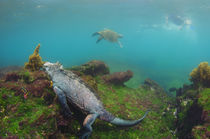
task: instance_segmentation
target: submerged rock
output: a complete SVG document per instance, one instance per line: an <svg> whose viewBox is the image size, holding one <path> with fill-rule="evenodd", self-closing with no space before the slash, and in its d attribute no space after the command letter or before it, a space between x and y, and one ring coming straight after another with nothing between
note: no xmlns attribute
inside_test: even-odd
<svg viewBox="0 0 210 139"><path fill-rule="evenodd" d="M56 117L58 114L58 107L55 102L56 96L51 87L50 86L50 81L44 75L42 71L38 72L34 72L28 75L34 80L32 82L26 83L23 78L22 73L23 71L17 72L8 74L7 81L0 80L0 126L1 130L0 134L0 138L17 138L14 136L25 138L31 138L36 137L42 138L47 137L56 131ZM17 76L19 80L13 80L15 79L13 78ZM11 79L8 77L12 77Z"/></svg>
<svg viewBox="0 0 210 139"><path fill-rule="evenodd" d="M173 92L177 91L177 88L173 87L171 88L169 88L169 92Z"/></svg>
<svg viewBox="0 0 210 139"><path fill-rule="evenodd" d="M100 75L109 74L109 69L108 67L104 62L96 60L92 60L94 61L91 61L87 63L80 66L75 66L69 69L73 71L73 72L77 72L76 74L82 73L82 74L94 76Z"/></svg>
<svg viewBox="0 0 210 139"><path fill-rule="evenodd" d="M165 95L165 91L164 90L159 84L152 80L148 78L146 80L145 78L144 84L142 86L143 88L148 89L152 91L154 91L158 94L164 93Z"/></svg>
<svg viewBox="0 0 210 139"><path fill-rule="evenodd" d="M209 86L210 80L210 66L208 66L208 62L201 62L198 67L193 70L190 74L190 81L193 83L190 85L183 85L183 87L178 89L176 92L177 117L176 128L177 126L177 137L180 138L210 138L209 130L210 124L210 117L209 119L210 111L210 90Z"/></svg>
<svg viewBox="0 0 210 139"><path fill-rule="evenodd" d="M16 74L18 73L13 72L11 73L7 73L5 79L5 81L19 81L17 80L21 78L20 75Z"/></svg>
<svg viewBox="0 0 210 139"><path fill-rule="evenodd" d="M52 88L50 80L43 71L37 71L33 72L22 70L24 71L19 72L20 78L16 82L12 81L0 81L0 110L3 114L0 120L0 129L1 127L0 137L7 137L16 135L20 137L27 138L75 138L82 122L84 118L82 114L78 113L73 107L70 108L74 114L73 118L68 119L62 115L62 111L59 106ZM90 75L87 75L79 71L76 71L84 81L98 91L98 95L109 110L117 116L128 115L124 118L134 119L150 108L154 112L151 112L149 117L145 119L141 126L136 126L129 130L119 130L112 126L102 121L97 120L94 126L97 127L95 131L90 137L94 139L103 138L154 138L154 136L158 138L172 138L173 136L168 127L170 121L167 121L167 126L165 120L170 116L166 110L164 118L162 117L162 113L166 107L169 98L159 98L154 91L150 91L143 89L133 89L123 86L118 86L105 84L101 77L94 77ZM117 75L123 75L121 81L129 80L133 75L132 71L120 72L109 75L109 78L116 74ZM28 98L24 98L25 92L21 90L23 86L27 92ZM116 103L116 99L121 101L117 102ZM110 135L106 133L111 132ZM95 73L101 73L100 71ZM10 131L11 135L8 134ZM129 79L127 77L129 74Z"/></svg>
<svg viewBox="0 0 210 139"><path fill-rule="evenodd" d="M125 85L123 84L129 80L133 77L133 72L129 70L125 72L116 72L109 75L105 75L102 77L106 83L108 83L118 85Z"/></svg>
<svg viewBox="0 0 210 139"><path fill-rule="evenodd" d="M17 72L23 69L21 66L10 66L6 67L0 68L0 78L4 77L7 73L12 72Z"/></svg>
<svg viewBox="0 0 210 139"><path fill-rule="evenodd" d="M198 88L193 85L185 85L181 88L178 89L172 88L171 91L176 91L177 94L176 99L169 98L166 94L163 88L154 81L150 79L146 79L143 85L137 89L132 89L125 86L115 86L113 84L122 85L134 75L131 71L123 72L118 72L108 75L103 75L110 73L108 68L102 61L92 61L83 65L72 68L74 72L78 74L86 83L97 91L99 96L107 108L117 116L128 115L125 118L135 119L137 117L147 109L151 109L152 111L142 124L142 126L137 126L128 131L116 130L111 126L100 121L96 121L97 130L90 137L94 139L102 137L109 138L155 138L210 138L209 126L210 124L210 101L209 96L210 92L210 88ZM38 71L32 72L24 70L19 72L9 73L7 81L3 80L0 80L0 129L1 127L0 137L11 137L15 138L16 135L20 137L31 138L35 137L40 138L70 138L77 135L76 133L80 128L80 121L83 121L84 117L72 108L74 114L74 118L68 119L62 116L62 112L56 100L56 96L52 89L51 83L47 75L42 71ZM27 97L25 99L25 93L22 88L25 88ZM105 84L105 83L102 79L112 84ZM108 135L107 132L113 132ZM120 100L120 102L116 102L116 100Z"/></svg>
<svg viewBox="0 0 210 139"><path fill-rule="evenodd" d="M176 124L177 130L177 137L182 138L209 138L208 129L210 124L210 120L209 116L210 112L210 101L209 97L210 93L210 89L208 88L201 90L194 88L194 86L190 85L188 86L184 85L183 88L180 88L178 93L180 93L176 96L177 106L177 120Z"/></svg>

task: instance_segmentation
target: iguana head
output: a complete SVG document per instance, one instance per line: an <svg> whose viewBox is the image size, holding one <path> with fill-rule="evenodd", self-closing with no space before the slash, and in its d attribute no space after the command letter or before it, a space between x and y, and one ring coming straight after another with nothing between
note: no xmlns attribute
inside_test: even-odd
<svg viewBox="0 0 210 139"><path fill-rule="evenodd" d="M63 70L63 67L59 62L55 63L46 62L43 66L43 70L46 72L51 76L53 75L53 73L58 71Z"/></svg>

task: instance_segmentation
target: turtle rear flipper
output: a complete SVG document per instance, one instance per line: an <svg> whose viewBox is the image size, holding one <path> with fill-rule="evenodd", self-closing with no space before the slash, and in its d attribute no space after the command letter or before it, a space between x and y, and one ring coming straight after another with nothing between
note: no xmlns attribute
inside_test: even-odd
<svg viewBox="0 0 210 139"><path fill-rule="evenodd" d="M123 35L122 34L118 34L118 38L123 38Z"/></svg>
<svg viewBox="0 0 210 139"><path fill-rule="evenodd" d="M119 40L118 43L121 49L122 47L123 49L123 46Z"/></svg>

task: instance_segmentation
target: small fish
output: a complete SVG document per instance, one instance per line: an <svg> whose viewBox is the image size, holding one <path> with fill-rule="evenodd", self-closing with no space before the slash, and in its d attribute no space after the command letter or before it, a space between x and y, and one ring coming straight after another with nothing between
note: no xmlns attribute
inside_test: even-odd
<svg viewBox="0 0 210 139"><path fill-rule="evenodd" d="M21 90L24 94L24 98L27 99L28 94L28 90L26 88L22 87L21 86Z"/></svg>

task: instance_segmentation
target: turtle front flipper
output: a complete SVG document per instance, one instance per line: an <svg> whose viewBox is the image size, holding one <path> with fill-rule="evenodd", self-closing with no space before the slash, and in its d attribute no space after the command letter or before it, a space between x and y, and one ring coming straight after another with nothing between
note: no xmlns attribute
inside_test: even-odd
<svg viewBox="0 0 210 139"><path fill-rule="evenodd" d="M103 36L100 36L96 42L96 43L100 42L103 38Z"/></svg>
<svg viewBox="0 0 210 139"><path fill-rule="evenodd" d="M92 36L101 35L97 32L96 32L92 34Z"/></svg>

